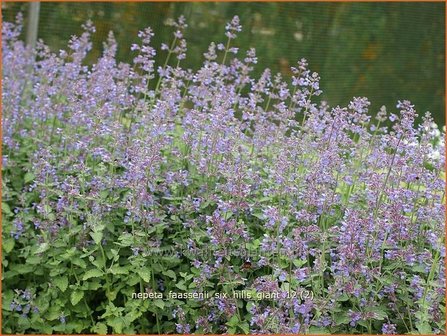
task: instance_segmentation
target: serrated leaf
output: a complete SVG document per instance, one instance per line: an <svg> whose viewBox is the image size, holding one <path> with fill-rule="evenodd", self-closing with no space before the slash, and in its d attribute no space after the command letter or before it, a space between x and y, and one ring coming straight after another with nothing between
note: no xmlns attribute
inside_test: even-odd
<svg viewBox="0 0 447 336"><path fill-rule="evenodd" d="M140 311L133 310L126 314L124 318L127 324L130 324L138 318L142 316L144 314Z"/></svg>
<svg viewBox="0 0 447 336"><path fill-rule="evenodd" d="M128 270L126 268L118 266L114 266L108 271L112 274L117 275L126 275L128 274Z"/></svg>
<svg viewBox="0 0 447 336"><path fill-rule="evenodd" d="M26 264L19 267L17 267L17 273L22 274L24 274L32 272L35 270L35 266L33 265Z"/></svg>
<svg viewBox="0 0 447 336"><path fill-rule="evenodd" d="M44 208L45 213L50 214L52 211L52 209L50 205L46 204L45 203Z"/></svg>
<svg viewBox="0 0 447 336"><path fill-rule="evenodd" d="M118 334L122 333L122 329L124 325L124 323L121 317L115 317L107 320L107 324L113 328L114 333L118 333Z"/></svg>
<svg viewBox="0 0 447 336"><path fill-rule="evenodd" d="M111 249L110 252L111 252L113 256L117 256L118 255L118 251L114 249Z"/></svg>
<svg viewBox="0 0 447 336"><path fill-rule="evenodd" d="M384 308L378 307L373 307L367 310L374 313L374 319L379 320L383 320L387 318L387 314Z"/></svg>
<svg viewBox="0 0 447 336"><path fill-rule="evenodd" d="M138 283L139 283L140 279L141 278L137 275L132 275L128 277L127 283L129 286L133 286Z"/></svg>
<svg viewBox="0 0 447 336"><path fill-rule="evenodd" d="M343 293L342 295L337 298L337 301L341 302L348 301L349 301L350 298L349 297L347 294Z"/></svg>
<svg viewBox="0 0 447 336"><path fill-rule="evenodd" d="M357 322L358 324L359 325L364 327L367 328L369 327L369 322L364 320L361 320Z"/></svg>
<svg viewBox="0 0 447 336"><path fill-rule="evenodd" d="M138 270L137 272L140 277L146 282L150 282L151 278L151 274L149 269L141 268L143 269Z"/></svg>
<svg viewBox="0 0 447 336"><path fill-rule="evenodd" d="M15 243L14 239L8 238L10 239L5 239L2 241L2 245L3 249L7 254L11 252L13 250Z"/></svg>
<svg viewBox="0 0 447 336"><path fill-rule="evenodd" d="M200 207L202 210L207 208L211 203L212 205L212 202L210 201L207 201L203 202L200 206Z"/></svg>
<svg viewBox="0 0 447 336"><path fill-rule="evenodd" d="M175 280L176 280L176 276L175 272L171 270L166 270L168 271L163 272L163 274Z"/></svg>
<svg viewBox="0 0 447 336"><path fill-rule="evenodd" d="M412 267L412 271L418 273L425 273L426 271L424 266L420 264L417 264Z"/></svg>
<svg viewBox="0 0 447 336"><path fill-rule="evenodd" d="M349 319L345 313L340 313L335 315L334 321L336 324L337 325L341 325L345 324L349 322Z"/></svg>
<svg viewBox="0 0 447 336"><path fill-rule="evenodd" d="M103 323L97 323L95 327L94 326L93 331L97 333L98 334L102 335L106 335L107 333L107 325Z"/></svg>
<svg viewBox="0 0 447 336"><path fill-rule="evenodd" d="M180 282L175 285L175 286L180 289L185 291L187 290L186 286L185 286L183 281Z"/></svg>
<svg viewBox="0 0 447 336"><path fill-rule="evenodd" d="M76 252L76 248L74 247L68 250L63 254L60 255L63 260L71 259L72 257Z"/></svg>
<svg viewBox="0 0 447 336"><path fill-rule="evenodd" d="M434 333L433 332L432 329L429 323L426 322L422 323L416 323L416 327L420 334L425 334L425 335Z"/></svg>
<svg viewBox="0 0 447 336"><path fill-rule="evenodd" d="M129 233L125 233L118 238L118 239L120 242L119 244L117 243L119 245L124 247L131 246L134 244L134 240L133 236Z"/></svg>
<svg viewBox="0 0 447 336"><path fill-rule="evenodd" d="M32 265L37 265L41 263L42 263L42 257L35 255L33 255L27 258L26 259L26 263Z"/></svg>
<svg viewBox="0 0 447 336"><path fill-rule="evenodd" d="M65 276L61 276L63 277L58 277L53 279L53 283L64 293L68 286L68 278Z"/></svg>
<svg viewBox="0 0 447 336"><path fill-rule="evenodd" d="M35 179L35 175L29 172L24 175L24 180L25 184L30 182L34 180Z"/></svg>
<svg viewBox="0 0 447 336"><path fill-rule="evenodd" d="M52 321L57 319L59 318L61 314L60 307L52 306L51 306L45 316L45 319L48 320Z"/></svg>
<svg viewBox="0 0 447 336"><path fill-rule="evenodd" d="M2 201L2 211L6 214L11 215L12 213L10 208L8 204L7 203L3 203Z"/></svg>
<svg viewBox="0 0 447 336"><path fill-rule="evenodd" d="M98 277L102 277L104 274L101 270L97 269L91 269L85 273L83 277L83 279L84 281L89 279L91 278Z"/></svg>
<svg viewBox="0 0 447 336"><path fill-rule="evenodd" d="M75 306L84 296L84 292L82 291L73 291L70 296L70 300L73 306Z"/></svg>
<svg viewBox="0 0 447 336"><path fill-rule="evenodd" d="M239 321L239 319L237 315L233 315L230 319L226 324L227 325L231 327L236 327L238 325Z"/></svg>
<svg viewBox="0 0 447 336"><path fill-rule="evenodd" d="M250 328L248 322L244 322L240 324L239 327L244 333L245 334L250 334Z"/></svg>
<svg viewBox="0 0 447 336"><path fill-rule="evenodd" d="M83 259L77 258L70 261L73 263L73 264L82 268L85 269L87 266L86 262Z"/></svg>
<svg viewBox="0 0 447 336"><path fill-rule="evenodd" d="M45 243L40 244L36 251L33 253L38 254L45 252L49 248L49 244L45 242Z"/></svg>
<svg viewBox="0 0 447 336"><path fill-rule="evenodd" d="M161 309L164 309L165 305L164 301L161 299L157 299L154 301L154 305Z"/></svg>
<svg viewBox="0 0 447 336"><path fill-rule="evenodd" d="M97 245L101 244L102 236L103 238L103 233L100 231L94 231L96 232L91 232L90 235L94 241Z"/></svg>
<svg viewBox="0 0 447 336"><path fill-rule="evenodd" d="M228 334L233 335L236 333L236 328L235 327L231 327L229 328L228 329Z"/></svg>

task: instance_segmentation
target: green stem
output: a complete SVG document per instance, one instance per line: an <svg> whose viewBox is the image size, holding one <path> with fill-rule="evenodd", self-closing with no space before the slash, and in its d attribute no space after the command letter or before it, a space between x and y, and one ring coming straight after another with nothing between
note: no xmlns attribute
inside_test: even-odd
<svg viewBox="0 0 447 336"><path fill-rule="evenodd" d="M230 44L231 38L229 37L227 41L226 48L225 46L225 51L222 63L222 65L225 65L226 59L228 52Z"/></svg>
<svg viewBox="0 0 447 336"><path fill-rule="evenodd" d="M163 73L166 68L168 64L173 49L177 40L177 37L174 37L173 41L169 49L168 54L162 67ZM153 104L155 100L155 96L157 95L159 89L160 83L161 85L162 76L160 75L157 82L154 95L154 100L153 100L151 105Z"/></svg>
<svg viewBox="0 0 447 336"><path fill-rule="evenodd" d="M310 94L308 99L308 103L306 104L306 108L303 114L303 117L301 125L303 126L306 119L307 114L310 103L311 105L311 100L313 93L313 88L311 88Z"/></svg>
<svg viewBox="0 0 447 336"><path fill-rule="evenodd" d="M96 324L95 323L95 322L92 315L92 311L90 307L89 307L87 302L85 298L85 296L83 296L83 302L85 305L88 311L90 319L91 319L92 325ZM76 280L77 284L81 283L80 282L79 279L76 274L73 267L73 265L70 261L70 266L72 273L74 276Z"/></svg>
<svg viewBox="0 0 447 336"><path fill-rule="evenodd" d="M161 334L161 332L159 318L158 312L156 310L155 314L156 320L156 325L158 334ZM151 272L152 284L152 288L155 292L156 285L155 284L155 275L153 271ZM152 270L154 269L152 264L151 266Z"/></svg>
<svg viewBox="0 0 447 336"><path fill-rule="evenodd" d="M110 285L107 273L106 260L107 260L106 257L104 250L100 242L98 245L100 249L103 259L103 268L105 273L104 278L105 276L106 286L106 294L107 298L109 297L110 293Z"/></svg>
<svg viewBox="0 0 447 336"><path fill-rule="evenodd" d="M435 274L436 267L439 260L440 255L439 250L437 250L434 257L432 266L431 267L430 272L427 278L427 285L424 292L421 306L423 306L425 305L426 297L430 288L431 288L430 283L433 279Z"/></svg>

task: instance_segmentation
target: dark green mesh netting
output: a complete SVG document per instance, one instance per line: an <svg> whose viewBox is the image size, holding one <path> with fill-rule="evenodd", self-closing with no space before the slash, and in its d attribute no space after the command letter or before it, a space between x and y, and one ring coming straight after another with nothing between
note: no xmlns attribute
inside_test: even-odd
<svg viewBox="0 0 447 336"><path fill-rule="evenodd" d="M320 73L321 79L322 97L332 105L345 104L354 96L366 96L372 101L371 112L375 113L381 105L386 105L391 112L398 100L407 99L412 101L421 115L430 110L440 125L445 125L445 4L441 3L41 3L38 36L54 49L64 48L70 36L81 32L81 24L90 18L98 28L94 38L94 48L88 59L92 61L101 53L102 43L106 38L109 30L113 30L120 46L118 56L121 61L131 61L134 55L129 51L130 44L137 40L137 32L148 25L156 32L155 45L158 49L162 41L170 42L172 30L162 23L168 18L184 15L188 22L188 51L185 66L197 68L203 60L203 53L211 41L225 41L224 30L225 23L234 15L239 15L244 29L235 42L242 53L250 47L256 47L259 61L257 69L258 74L265 66L290 76L289 67L302 57L307 58L311 69ZM3 19L11 21L20 10L27 15L28 4L18 3L3 3ZM159 64L164 62L165 54L160 51L157 56Z"/></svg>

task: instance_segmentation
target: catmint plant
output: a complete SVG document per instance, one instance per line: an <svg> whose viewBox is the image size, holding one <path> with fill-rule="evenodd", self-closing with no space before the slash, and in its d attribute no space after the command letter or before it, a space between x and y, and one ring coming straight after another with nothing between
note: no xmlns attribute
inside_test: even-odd
<svg viewBox="0 0 447 336"><path fill-rule="evenodd" d="M166 22L173 30L172 41L155 47L151 27L139 31L139 43L132 45L133 62L128 64L116 61L117 44L111 32L95 64L86 64L85 57L91 50L95 24L87 22L81 35L71 37L66 50L53 51L40 40L32 51L20 40L22 16L14 23L4 23L2 31L2 130L3 333L191 334L324 333L361 334L445 334L445 130L436 125L428 111L416 125L418 113L411 101L401 100L395 105L373 110L367 97L355 97L345 106L331 107L328 102L314 100L321 95L320 75L310 70L308 61L300 58L291 70L291 79L265 68L257 79L252 74L253 66L263 67L252 46L235 46L234 41L243 30L237 15L223 27L224 42L212 41L202 55L189 55L186 39L187 24L184 17ZM196 69L185 69L181 62L191 56L198 60ZM167 54L163 64L155 64L156 52Z"/></svg>

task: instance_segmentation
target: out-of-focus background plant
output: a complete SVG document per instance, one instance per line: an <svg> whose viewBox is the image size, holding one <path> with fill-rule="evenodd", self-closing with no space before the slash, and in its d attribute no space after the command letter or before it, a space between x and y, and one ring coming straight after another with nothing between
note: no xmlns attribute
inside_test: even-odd
<svg viewBox="0 0 447 336"><path fill-rule="evenodd" d="M392 107L397 100L408 98L414 103L418 111L431 111L436 122L441 125L445 125L445 51L445 5L441 3L81 3L41 3L38 35L54 50L63 48L71 35L80 33L82 23L91 18L95 23L97 30L93 37L93 48L86 61L94 62L102 51L102 44L110 30L114 31L119 47L117 59L128 62L134 57L129 50L137 38L138 31L150 25L157 33L153 45L158 48L162 41L168 40L171 31L164 26L166 19L184 15L189 25L186 35L189 45L184 66L197 69L203 61L201 55L207 48L210 41L217 41L223 33L224 25L233 15L238 14L245 31L236 43L242 52L255 45L263 66L255 67L255 74L260 74L264 67L270 67L273 72L281 71L286 77L290 76L290 67L299 58L304 57L310 60L312 69L322 74L322 85L325 89L321 97L332 105L345 104L354 96L368 96L372 102L371 111L375 111L383 104ZM3 3L3 20L12 21L18 12L27 13L29 3ZM156 57L157 64L163 63L165 55L160 52Z"/></svg>

